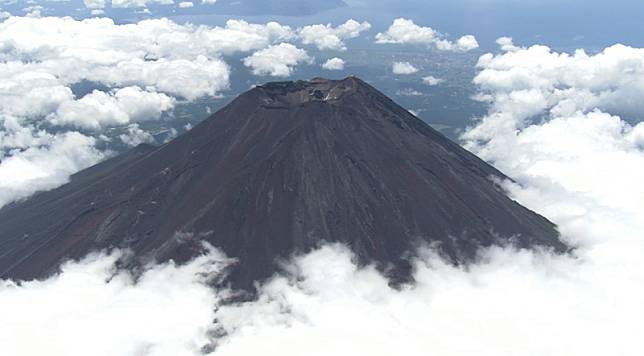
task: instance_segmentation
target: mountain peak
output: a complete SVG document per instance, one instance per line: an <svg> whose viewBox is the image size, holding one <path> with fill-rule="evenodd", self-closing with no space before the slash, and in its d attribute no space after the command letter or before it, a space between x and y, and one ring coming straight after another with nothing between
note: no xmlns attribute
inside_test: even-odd
<svg viewBox="0 0 644 356"><path fill-rule="evenodd" d="M255 88L265 94L271 103L281 103L291 105L296 105L314 101L321 102L333 102L338 100L348 94L356 92L359 86L364 86L366 83L354 76L339 80L334 80L317 77L307 81L302 80L296 81L292 81L270 82Z"/></svg>

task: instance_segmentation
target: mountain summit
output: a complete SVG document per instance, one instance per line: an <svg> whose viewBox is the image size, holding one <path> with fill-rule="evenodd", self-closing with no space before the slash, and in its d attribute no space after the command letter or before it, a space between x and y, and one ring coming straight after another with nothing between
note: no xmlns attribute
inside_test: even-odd
<svg viewBox="0 0 644 356"><path fill-rule="evenodd" d="M76 174L69 183L53 191L42 192L25 201L0 209L0 274L4 277L27 279L52 273L65 258L78 258L95 249L126 246L143 258L186 260L200 241L207 241L238 260L228 279L238 288L252 288L253 282L270 276L276 269L275 260L317 247L323 241L346 243L362 261L375 261L379 267L405 267L405 257L421 243L431 244L454 263L473 259L479 247L510 240L522 248L538 245L564 250L553 223L513 201L493 182L506 176L457 145L357 77L336 81L317 78L310 81L278 82L255 87L183 135L160 147L143 146Z"/></svg>

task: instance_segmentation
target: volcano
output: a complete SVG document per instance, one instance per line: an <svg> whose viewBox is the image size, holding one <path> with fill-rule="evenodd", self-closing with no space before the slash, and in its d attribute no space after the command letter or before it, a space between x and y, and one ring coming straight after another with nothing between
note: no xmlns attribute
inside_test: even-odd
<svg viewBox="0 0 644 356"><path fill-rule="evenodd" d="M362 80L352 77L341 80L314 79L307 81L269 83L250 90L188 132L159 147L144 145L74 175L67 185L37 194L27 200L9 205L0 210L0 273L4 278L31 279L54 273L63 260L81 257L96 249L129 248L140 260L185 261L192 256L204 240L238 260L227 279L236 288L251 289L255 281L264 279L276 272L278 260L316 248L324 242L339 242L348 245L360 260L403 275L409 273L407 258L421 244L431 245L453 263L472 261L480 247L510 243L522 248L542 246L559 251L566 250L552 222L512 201L496 183L508 177L439 133Z"/></svg>

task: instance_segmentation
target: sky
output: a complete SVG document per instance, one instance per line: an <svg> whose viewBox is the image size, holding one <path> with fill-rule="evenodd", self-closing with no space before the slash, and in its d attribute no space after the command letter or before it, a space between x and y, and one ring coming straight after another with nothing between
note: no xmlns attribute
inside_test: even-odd
<svg viewBox="0 0 644 356"><path fill-rule="evenodd" d="M400 100L430 123L437 107L453 107L451 138L514 179L500 184L512 198L557 224L564 240L576 249L569 255L499 246L481 250L476 264L458 267L445 262L428 246L421 247L413 263L416 285L393 290L373 266L358 267L346 245L327 245L285 263L284 272L258 285L259 299L239 304L225 303L231 291L208 286L233 262L213 246L206 246L207 253L184 265L149 265L138 279L115 266L125 251L100 252L63 266L60 273L42 281L0 281L0 353L10 355L245 355L249 354L322 355L642 355L641 321L644 317L644 211L640 208L644 199L644 81L643 4L635 2L485 0L377 2L348 1L350 6L332 9L303 7L290 14L246 2L241 10L228 10L230 2L184 5L141 0L117 3L96 1L30 3L3 1L0 25L0 206L64 184L70 175L140 143L160 144L182 133L239 92L257 83L319 75L339 77L355 73Z"/></svg>

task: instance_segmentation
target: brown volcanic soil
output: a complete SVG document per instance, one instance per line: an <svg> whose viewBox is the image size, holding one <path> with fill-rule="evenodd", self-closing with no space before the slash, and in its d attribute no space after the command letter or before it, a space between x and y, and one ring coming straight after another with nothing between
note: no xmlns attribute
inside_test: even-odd
<svg viewBox="0 0 644 356"><path fill-rule="evenodd" d="M489 178L505 178L503 174L455 144L361 80L352 77L340 81L320 80L272 83L248 91L184 135L160 147L144 146L76 174L69 184L0 209L0 276L24 279L42 276L55 270L63 259L80 257L93 250L110 247L130 247L139 257L184 260L194 251L195 241L205 240L239 260L228 280L237 287L251 289L253 281L269 277L275 270L275 259L310 250L324 241L346 242L363 261L377 261L381 267L391 265L400 267L404 276L404 258L420 242L432 243L456 263L473 259L477 248L510 239L521 247L549 246L563 252L564 248L552 223L508 198Z"/></svg>

